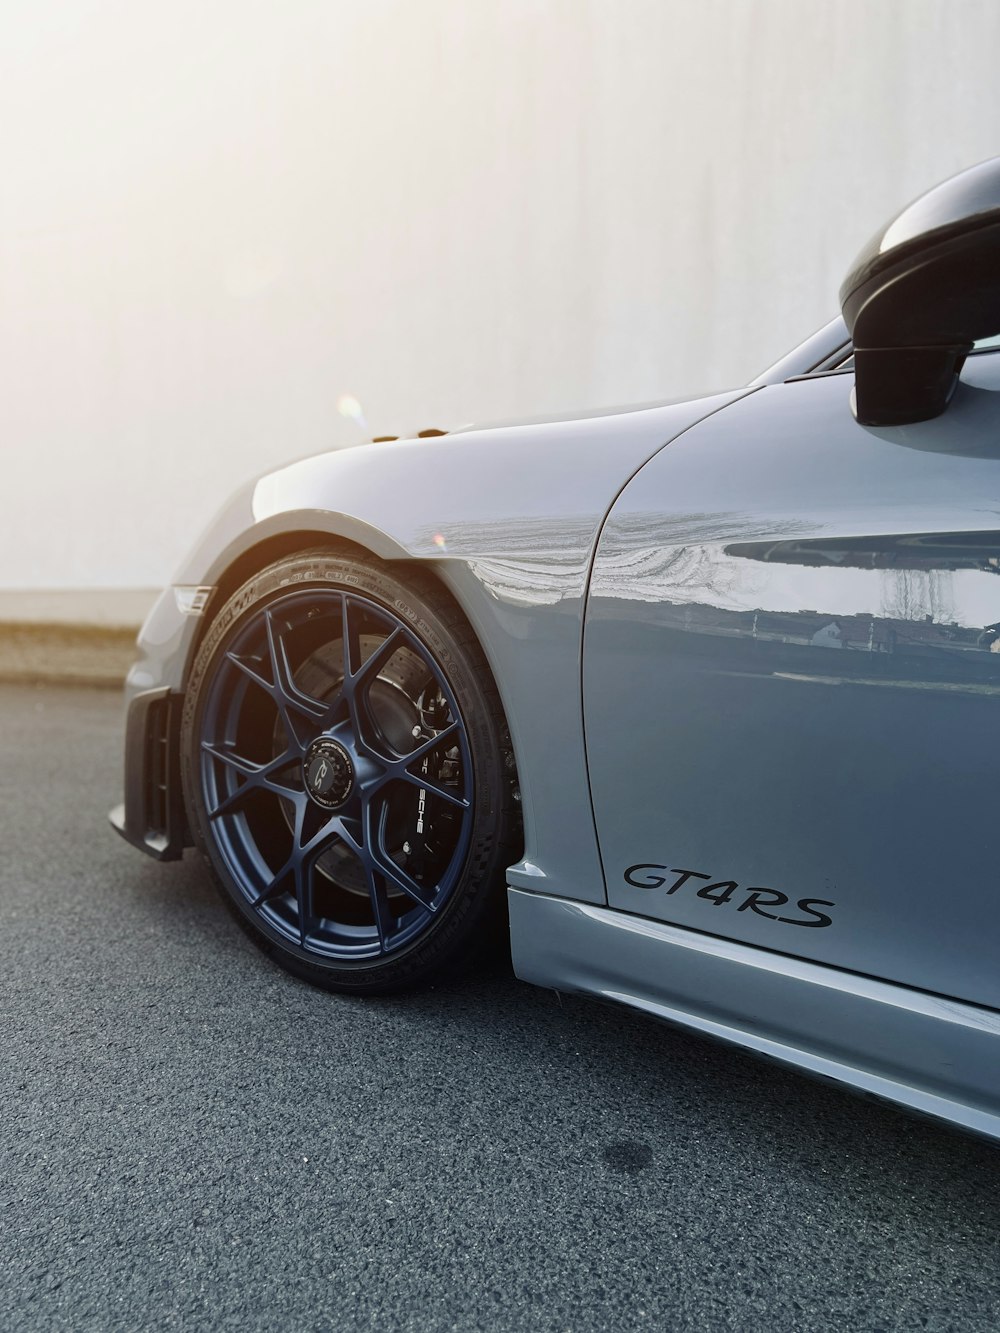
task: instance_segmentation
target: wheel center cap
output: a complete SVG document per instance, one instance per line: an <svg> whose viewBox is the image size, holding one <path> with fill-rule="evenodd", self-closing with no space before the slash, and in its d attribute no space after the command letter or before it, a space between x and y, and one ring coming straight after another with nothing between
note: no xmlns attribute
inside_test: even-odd
<svg viewBox="0 0 1000 1333"><path fill-rule="evenodd" d="M324 808L336 809L344 805L352 793L355 783L354 765L348 752L339 742L330 738L319 738L309 747L303 762L304 781L306 789L311 798Z"/></svg>

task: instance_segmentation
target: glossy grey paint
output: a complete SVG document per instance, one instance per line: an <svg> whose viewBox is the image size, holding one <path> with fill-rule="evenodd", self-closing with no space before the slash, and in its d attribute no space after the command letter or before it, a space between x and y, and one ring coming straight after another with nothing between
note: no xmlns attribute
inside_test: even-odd
<svg viewBox="0 0 1000 1333"><path fill-rule="evenodd" d="M482 642L504 702L516 754L525 820L525 859L510 870L510 882L599 903L606 897L590 809L580 701L580 655L584 598L594 541L614 495L651 455L694 423L750 391L742 390L709 399L552 423L472 430L440 438L372 445L300 460L245 487L216 519L176 577L177 584L212 585L235 557L277 531L323 531L357 540L380 556L429 562L457 598ZM165 597L159 602L140 639L141 659L129 682L131 691L163 684L181 689L193 631Z"/></svg>
<svg viewBox="0 0 1000 1333"><path fill-rule="evenodd" d="M943 418L909 427L873 430L858 426L849 410L850 374L767 387L707 420L652 459L623 490L604 527L594 563L584 647L584 707L593 799L611 906L751 945L1000 1008L1000 922L996 844L1000 703L1000 614L1000 355L971 357L953 403ZM682 870L698 873L673 887Z"/></svg>
<svg viewBox="0 0 1000 1333"><path fill-rule="evenodd" d="M509 897L513 957L518 976L532 983L595 995L742 1046L754 1052L1000 1140L1000 1014L722 939L603 908L510 890Z"/></svg>

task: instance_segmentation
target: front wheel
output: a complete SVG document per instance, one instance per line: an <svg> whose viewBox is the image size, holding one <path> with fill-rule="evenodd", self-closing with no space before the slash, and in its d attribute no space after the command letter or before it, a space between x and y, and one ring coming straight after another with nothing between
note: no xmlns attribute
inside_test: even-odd
<svg viewBox="0 0 1000 1333"><path fill-rule="evenodd" d="M253 578L226 603L197 654L181 723L183 782L191 831L226 899L258 944L289 971L328 989L375 994L415 984L462 958L487 928L499 928L504 869L518 854L513 758L497 691L477 640L438 583L419 572L403 581L386 566L324 551L282 559Z"/></svg>

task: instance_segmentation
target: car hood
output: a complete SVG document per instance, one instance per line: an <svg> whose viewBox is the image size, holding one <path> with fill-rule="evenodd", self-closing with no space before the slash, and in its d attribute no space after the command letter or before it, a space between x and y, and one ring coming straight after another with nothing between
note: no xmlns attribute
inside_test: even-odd
<svg viewBox="0 0 1000 1333"><path fill-rule="evenodd" d="M387 441L310 456L265 474L241 488L210 525L174 580L177 584L213 584L230 562L250 547L278 533L327 533L357 542L385 559L478 558L528 550L533 543L558 541L577 558L587 550L620 487L656 452L697 422L755 390L746 388L700 399L571 415L541 422L475 426L437 437Z"/></svg>

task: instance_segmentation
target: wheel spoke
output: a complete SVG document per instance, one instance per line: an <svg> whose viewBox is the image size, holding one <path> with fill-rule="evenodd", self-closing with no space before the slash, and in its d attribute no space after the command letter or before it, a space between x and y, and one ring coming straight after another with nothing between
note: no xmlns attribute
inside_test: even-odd
<svg viewBox="0 0 1000 1333"><path fill-rule="evenodd" d="M294 870L294 857L290 856L280 868L274 874L257 896L251 900L251 905L256 909L278 894L286 879Z"/></svg>
<svg viewBox="0 0 1000 1333"><path fill-rule="evenodd" d="M299 943L304 949L308 937L316 925L313 903L313 873L317 856L331 844L338 831L332 827L335 821L328 821L311 839L303 843L306 814L309 808L308 798L302 793L296 793L296 809L290 854L253 901L253 907L259 907L286 889L290 890L295 898L298 916Z"/></svg>
<svg viewBox="0 0 1000 1333"><path fill-rule="evenodd" d="M365 866L365 874L375 923L379 938L380 949L384 954L390 948L392 915L389 908L384 879L370 866Z"/></svg>
<svg viewBox="0 0 1000 1333"><path fill-rule="evenodd" d="M366 799L363 807L359 842L355 843L352 837L345 839L357 853L364 867L370 900L382 951L387 952L392 946L391 928L393 917L389 904L387 888L390 883L429 913L434 910L424 896L420 885L392 862L384 845L385 829L389 808L384 802L376 815L371 801Z"/></svg>
<svg viewBox="0 0 1000 1333"><path fill-rule="evenodd" d="M287 714L292 709L312 724L322 723L328 711L328 706L306 694L295 685L282 633L275 623L274 617L269 610L265 612L265 624L273 677L273 695L287 727L292 730Z"/></svg>
<svg viewBox="0 0 1000 1333"><path fill-rule="evenodd" d="M396 628L378 645L365 661L358 666L356 670L351 673L350 680L351 689L356 692L367 680L374 671L374 673L387 662L392 655L405 641L401 628Z"/></svg>
<svg viewBox="0 0 1000 1333"><path fill-rule="evenodd" d="M377 872L413 901L433 915L437 906L426 896L426 890L404 870L389 858L383 858L376 855L373 859L376 865Z"/></svg>
<svg viewBox="0 0 1000 1333"><path fill-rule="evenodd" d="M312 836L304 841L305 818L296 821L295 844L290 861L294 863L295 894L298 907L300 943L304 947L308 935L317 925L313 901L313 877L317 860L327 851L341 843L353 848L353 839L346 835L341 818L335 815L327 819ZM303 813L309 808L307 798L303 803Z"/></svg>
<svg viewBox="0 0 1000 1333"><path fill-rule="evenodd" d="M441 745L459 734L461 728L457 720L404 755L391 758L378 752L373 752L383 771L370 791L381 790L394 780L402 781L431 793L459 809L470 809L470 800L452 788L441 785L426 774L412 772L413 765L420 762Z"/></svg>
<svg viewBox="0 0 1000 1333"><path fill-rule="evenodd" d="M407 767L419 761L453 736L456 736L460 729L458 721L454 721L445 728L419 745L413 750L401 757Z"/></svg>
<svg viewBox="0 0 1000 1333"><path fill-rule="evenodd" d="M370 680L406 640L401 628L395 627L362 663L357 618L351 608L351 599L345 594L342 609L342 636L344 675L340 691L332 708L338 707L342 700L346 700L349 717L358 745L371 757L383 762L386 757L380 750L377 739L377 729L371 721L368 710L367 687Z"/></svg>
<svg viewBox="0 0 1000 1333"><path fill-rule="evenodd" d="M305 948L307 937L315 926L313 910L312 878L315 860L310 856L300 855L294 862L294 877L295 895L298 908L300 946Z"/></svg>
<svg viewBox="0 0 1000 1333"><path fill-rule="evenodd" d="M391 948L393 918L386 889L387 880L391 878L382 863L383 859L375 850L381 835L375 831L371 802L365 799L359 825L352 829L354 822L338 817L331 819L308 844L306 850L313 854L313 859L331 846L341 842L357 856L362 865L381 952L386 952ZM380 812L379 825L384 826L386 810ZM407 892L406 886L399 884L402 891ZM426 904L421 898L420 905L426 908Z"/></svg>
<svg viewBox="0 0 1000 1333"><path fill-rule="evenodd" d="M357 615L352 604L352 598L344 593L342 601L342 631L344 682L352 689L362 682L374 668L383 664L403 641L405 637L401 628L397 625L363 662L361 658L360 637Z"/></svg>
<svg viewBox="0 0 1000 1333"><path fill-rule="evenodd" d="M340 817L335 815L325 821L318 831L302 845L301 850L302 854L315 860L327 851L341 843L345 844L354 850L351 839L345 835Z"/></svg>
<svg viewBox="0 0 1000 1333"><path fill-rule="evenodd" d="M348 821L345 817L341 816L338 822L338 829L341 839L350 850L364 862L365 856L365 841L362 827L356 830L350 826L358 822L352 819Z"/></svg>
<svg viewBox="0 0 1000 1333"><path fill-rule="evenodd" d="M453 789L443 786L421 774L414 774L405 768L393 775L416 787L424 790L460 809L469 809L470 803L468 799L457 794Z"/></svg>
<svg viewBox="0 0 1000 1333"><path fill-rule="evenodd" d="M276 706L289 738L301 749L303 740L290 714L295 713L308 724L307 735L315 731L325 720L327 716L339 703L339 696L330 704L323 703L306 694L295 684L283 637L270 611L263 613L272 680L268 680L260 671L257 659L248 660L231 650L226 653L227 660L270 696Z"/></svg>
<svg viewBox="0 0 1000 1333"><path fill-rule="evenodd" d="M343 708L347 716L351 716L343 679L335 687L332 696L324 703L325 713L319 729L327 729L333 726L338 719L338 715Z"/></svg>
<svg viewBox="0 0 1000 1333"><path fill-rule="evenodd" d="M351 600L346 593L342 595L341 606L342 642L344 681L350 681L360 666L360 640L357 624L352 615Z"/></svg>
<svg viewBox="0 0 1000 1333"><path fill-rule="evenodd" d="M276 896L290 874L294 875L295 864L299 853L299 846L309 800L304 793L297 793L295 801L295 816L292 837L292 849L287 859L278 870L273 873L270 880L252 901L252 906L256 908L261 906L270 899Z"/></svg>
<svg viewBox="0 0 1000 1333"><path fill-rule="evenodd" d="M225 656L229 661L245 674L255 683L267 692L272 698L274 694L273 684L263 676L249 662L232 651L228 651Z"/></svg>
<svg viewBox="0 0 1000 1333"><path fill-rule="evenodd" d="M202 750L244 776L245 780L239 787L222 798L206 815L213 820L230 811L244 798L253 792L268 791L280 796L295 798L300 794L300 789L275 781L273 775L290 766L298 757L287 750L269 762L259 764L228 750L203 742Z"/></svg>
<svg viewBox="0 0 1000 1333"><path fill-rule="evenodd" d="M424 909L432 913L437 909L434 903L427 898L425 888L393 861L385 845L385 833L388 815L388 805L383 803L378 818L376 827L367 849L376 872Z"/></svg>
<svg viewBox="0 0 1000 1333"><path fill-rule="evenodd" d="M215 746L204 740L201 747L204 752L234 769L245 776L250 777L256 776L263 766L240 755L234 751Z"/></svg>

